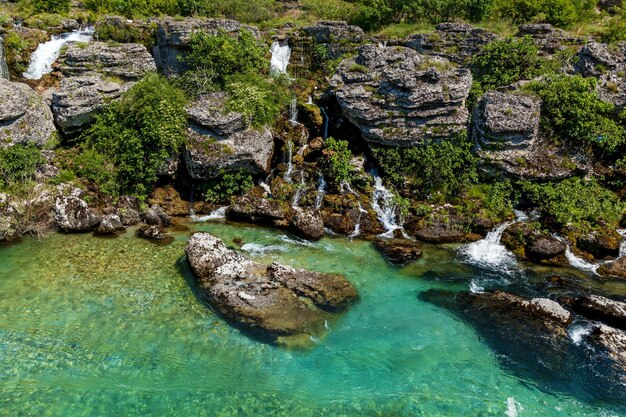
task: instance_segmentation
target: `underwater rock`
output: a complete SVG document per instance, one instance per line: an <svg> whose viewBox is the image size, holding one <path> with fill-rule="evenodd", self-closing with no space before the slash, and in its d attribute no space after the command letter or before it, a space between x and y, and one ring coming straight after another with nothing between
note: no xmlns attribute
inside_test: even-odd
<svg viewBox="0 0 626 417"><path fill-rule="evenodd" d="M252 329L261 329L275 336L303 333L318 330L323 324L328 311L341 311L358 298L357 290L343 276L298 270L275 263L269 266L252 261L225 246L221 240L207 233L196 233L189 240L185 249L185 253L197 280L200 296L227 318Z"/></svg>
<svg viewBox="0 0 626 417"><path fill-rule="evenodd" d="M380 47L373 45L366 45L360 48L356 58L346 60L341 63L331 81L331 87L338 100L344 115L361 130L364 139L368 142L386 145L408 147L421 144L430 139L445 140L465 130L469 115L465 105L473 77L468 69L458 67L444 58L422 55L411 49L402 47Z"/></svg>
<svg viewBox="0 0 626 417"><path fill-rule="evenodd" d="M421 257L422 251L419 244L414 241L406 239L377 239L373 244L376 249L381 252L386 260L392 264L402 266L407 264Z"/></svg>
<svg viewBox="0 0 626 417"><path fill-rule="evenodd" d="M41 97L26 84L16 83L0 78L0 148L5 148L17 144L30 144L40 147L47 143L56 131L50 109Z"/></svg>
<svg viewBox="0 0 626 417"><path fill-rule="evenodd" d="M597 320L605 323L611 326L626 330L626 302L613 300L597 295L589 295L580 298L574 301L573 306L574 311L592 320Z"/></svg>
<svg viewBox="0 0 626 417"><path fill-rule="evenodd" d="M99 225L101 217L93 212L85 201L76 196L71 195L69 196L61 196L57 197L54 206L54 219L56 224L59 229L65 232L89 232Z"/></svg>
<svg viewBox="0 0 626 417"><path fill-rule="evenodd" d="M147 225L142 227L137 230L136 235L141 238L151 240L162 240L166 237L160 225L156 224L151 225Z"/></svg>
<svg viewBox="0 0 626 417"><path fill-rule="evenodd" d="M250 195L246 195L237 198L236 202L229 207L226 214L230 218L236 220L241 220L253 222L271 222L287 220L290 217L292 209L287 202L267 199Z"/></svg>

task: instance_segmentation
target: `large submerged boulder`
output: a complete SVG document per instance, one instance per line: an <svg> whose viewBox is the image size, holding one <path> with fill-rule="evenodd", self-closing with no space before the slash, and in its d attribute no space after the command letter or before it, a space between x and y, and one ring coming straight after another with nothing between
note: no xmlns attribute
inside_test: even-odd
<svg viewBox="0 0 626 417"><path fill-rule="evenodd" d="M15 144L32 144L36 146L42 146L50 139L52 134L56 131L50 109L39 95L27 85L13 82L0 78L0 148L11 146Z"/></svg>
<svg viewBox="0 0 626 417"><path fill-rule="evenodd" d="M96 112L112 101L118 98L146 73L156 71L156 67L153 59L145 47L140 44L126 44L112 45L102 42L92 42L88 44L69 43L59 60L59 68L63 75L59 90L54 92L52 96L52 108L56 123L65 134L74 134L93 121Z"/></svg>
<svg viewBox="0 0 626 417"><path fill-rule="evenodd" d="M197 280L199 295L225 317L249 328L262 330L274 336L299 334L318 330L330 313L342 311L358 298L357 290L342 276L295 269L275 263L268 266L253 261L230 249L219 239L207 233L196 233L191 237L185 249L186 255Z"/></svg>
<svg viewBox="0 0 626 417"><path fill-rule="evenodd" d="M268 173L274 149L274 141L272 133L268 127L257 129L248 126L242 114L237 112L229 112L225 110L227 95L221 92L206 95L197 100L188 107L187 112L190 120L189 139L184 155L184 159L189 173L192 178L198 180L205 180L213 178L224 172L246 171L255 174Z"/></svg>
<svg viewBox="0 0 626 417"><path fill-rule="evenodd" d="M158 22L156 30L156 43L153 49L153 54L155 58L157 66L160 72L169 76L178 74L187 69L184 60L185 55L188 50L190 38L193 33L197 31L201 31L208 34L216 35L221 32L237 35L241 29L245 29L250 31L256 36L258 36L258 31L255 27L246 26L234 20L189 18L181 19L167 18Z"/></svg>
<svg viewBox="0 0 626 417"><path fill-rule="evenodd" d="M472 76L468 69L459 67L444 58L422 55L411 49L403 47L387 47L366 45L360 48L356 58L346 60L341 63L331 81L331 86L346 117L359 128L366 141L379 144L408 147L421 144L428 139L439 140L449 138L465 129L468 118L465 102L472 83Z"/></svg>

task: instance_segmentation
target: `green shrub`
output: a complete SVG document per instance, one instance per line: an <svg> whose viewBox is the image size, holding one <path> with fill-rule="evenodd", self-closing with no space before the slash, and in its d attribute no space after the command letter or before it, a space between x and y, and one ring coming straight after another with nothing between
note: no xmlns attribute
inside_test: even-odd
<svg viewBox="0 0 626 417"><path fill-rule="evenodd" d="M71 5L71 0L28 0L21 3L29 3L37 13L67 14L69 12Z"/></svg>
<svg viewBox="0 0 626 417"><path fill-rule="evenodd" d="M579 228L594 227L607 223L616 227L621 217L624 206L618 199L615 194L599 185L595 180L584 180L577 178L565 180L557 184L548 183L542 184L526 182L522 184L523 191L529 200L533 202L545 215L552 219L561 227L569 225Z"/></svg>
<svg viewBox="0 0 626 417"><path fill-rule="evenodd" d="M275 81L270 81L257 75L248 75L246 76L237 76L231 77L229 82L225 88L229 94L229 98L226 104L227 110L239 112L243 114L248 124L258 127L271 124L285 107L290 98L290 92L287 87L287 85L279 80Z"/></svg>
<svg viewBox="0 0 626 417"><path fill-rule="evenodd" d="M146 76L123 95L121 99L108 106L97 118L95 122L84 135L85 147L102 156L115 167L117 183L121 192L142 195L147 194L152 183L156 181L158 171L167 160L178 152L185 139L186 119L184 94L169 84L167 80L155 74Z"/></svg>
<svg viewBox="0 0 626 417"><path fill-rule="evenodd" d="M350 162L352 154L349 148L349 143L344 140L338 140L330 137L325 140L326 147L325 156L323 163L323 168L325 176L331 182L337 186L343 182L350 182L354 175L354 170Z"/></svg>
<svg viewBox="0 0 626 417"><path fill-rule="evenodd" d="M596 82L595 78L584 78L580 76L554 75L529 84L524 88L539 95L543 101L542 108L542 122L546 128L552 129L559 137L574 144L581 145L610 154L618 149L625 139L625 128L613 119L615 109L613 105L600 100L595 88Z"/></svg>
<svg viewBox="0 0 626 417"><path fill-rule="evenodd" d="M254 184L252 176L249 172L243 171L238 171L234 173L229 173L221 172L216 179L206 184L203 190L207 202L218 204L229 204L232 196L241 195L245 194L253 188Z"/></svg>
<svg viewBox="0 0 626 417"><path fill-rule="evenodd" d="M492 13L494 17L511 20L516 24L531 22L538 22L549 23L559 27L567 27L582 20L592 12L596 2L585 0L495 0L493 4Z"/></svg>
<svg viewBox="0 0 626 417"><path fill-rule="evenodd" d="M94 35L95 38L100 41L107 41L121 43L140 43L150 48L155 42L153 29L140 29L134 26L123 23L119 24L115 23L109 23L105 22L97 25Z"/></svg>
<svg viewBox="0 0 626 417"><path fill-rule="evenodd" d="M163 15L177 15L179 11L177 0L84 0L84 6L89 10L103 14L110 13L122 15L130 18L143 17L149 17Z"/></svg>
<svg viewBox="0 0 626 417"><path fill-rule="evenodd" d="M7 191L17 188L25 183L34 179L38 167L42 166L46 162L38 148L34 147L35 146L18 144L7 148L0 148L0 190Z"/></svg>
<svg viewBox="0 0 626 417"><path fill-rule="evenodd" d="M358 15L359 8L357 4L341 0L302 0L302 8L316 18L326 20L345 20L349 21Z"/></svg>
<svg viewBox="0 0 626 417"><path fill-rule="evenodd" d="M414 197L429 199L444 200L452 196L457 195L464 189L477 181L477 159L471 152L472 144L463 135L446 141L429 143L419 146L408 148L386 147L376 147L372 149L373 154L391 181L397 189L408 189Z"/></svg>

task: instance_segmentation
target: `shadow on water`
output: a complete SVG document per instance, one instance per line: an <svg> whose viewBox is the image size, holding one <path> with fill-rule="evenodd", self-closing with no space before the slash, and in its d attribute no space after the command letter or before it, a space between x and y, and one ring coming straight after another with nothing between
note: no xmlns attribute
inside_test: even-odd
<svg viewBox="0 0 626 417"><path fill-rule="evenodd" d="M459 292L431 289L418 294L417 298L447 310L464 322L472 326L480 338L495 354L500 365L508 371L546 393L560 392L593 404L608 404L619 407L621 411L626 411L626 394L624 383L626 376L622 370L618 370L606 355L583 343L575 344L565 331L558 332L550 331L540 320L536 320L523 313L516 314L515 309L501 305L491 304L468 292Z"/></svg>
<svg viewBox="0 0 626 417"><path fill-rule="evenodd" d="M181 256L176 262L176 266L179 272L183 277L185 281L197 300L203 305L210 310L217 316L228 323L232 327L238 330L245 336L255 341L278 347L277 337L260 329L252 328L235 321L223 315L210 304L199 287L194 274L185 256Z"/></svg>

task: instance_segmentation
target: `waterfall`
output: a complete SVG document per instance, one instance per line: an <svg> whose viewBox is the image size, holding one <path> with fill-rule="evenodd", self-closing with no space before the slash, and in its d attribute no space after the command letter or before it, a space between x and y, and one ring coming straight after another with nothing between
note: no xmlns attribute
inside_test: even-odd
<svg viewBox="0 0 626 417"><path fill-rule="evenodd" d="M380 236L387 237L393 237L393 232L396 230L401 230L402 226L397 224L397 205L394 201L395 196L392 192L385 188L382 182L382 178L374 171L370 173L374 178L374 189L372 199L372 207L376 213L379 220L385 229L385 233Z"/></svg>
<svg viewBox="0 0 626 417"><path fill-rule="evenodd" d="M271 53L270 69L270 73L275 75L279 75L286 74L291 54L291 48L286 44L281 47L280 43L275 41L272 44L270 49Z"/></svg>
<svg viewBox="0 0 626 417"><path fill-rule="evenodd" d="M501 238L506 228L515 222L507 222L499 225L494 229L488 233L484 239L465 245L459 250L459 254L462 260L474 265L484 268L495 270L499 272L512 273L516 265L516 261L514 256L505 246L500 243Z"/></svg>
<svg viewBox="0 0 626 417"><path fill-rule="evenodd" d="M321 207L326 190L326 182L325 180L322 172L319 172L318 183L317 192L316 190L315 209L319 210Z"/></svg>
<svg viewBox="0 0 626 417"><path fill-rule="evenodd" d="M262 180L259 184L259 186L263 188L265 191L267 195L267 197L271 197L272 194L271 189L267 183L263 181Z"/></svg>
<svg viewBox="0 0 626 417"><path fill-rule="evenodd" d="M222 206L212 212L208 215L202 216L196 216L194 215L192 219L193 222L204 222L212 220L224 219L226 216L226 212L228 208L228 206Z"/></svg>
<svg viewBox="0 0 626 417"><path fill-rule="evenodd" d="M287 170L284 175L283 179L288 182L291 183L291 176L293 172L292 158L293 148L293 142L289 141L290 142L287 142L288 153L287 166L288 166Z"/></svg>
<svg viewBox="0 0 626 417"><path fill-rule="evenodd" d="M569 242L565 239L553 233L553 237L554 237L566 245L565 254L567 260L571 266L582 271L590 273L593 275L597 275L597 271L601 264L601 263L594 264L587 261L575 255L571 250Z"/></svg>
<svg viewBox="0 0 626 417"><path fill-rule="evenodd" d="M349 193L354 195L357 197L357 201L359 213L359 215L356 222L354 231L348 236L352 238L357 237L360 233L360 224L363 213L368 213L363 208L361 204L359 196L351 187L349 183L344 181L340 184L341 186L341 190L342 194Z"/></svg>
<svg viewBox="0 0 626 417"><path fill-rule="evenodd" d="M315 104L313 102L312 96L310 94L307 99L306 105L307 103L307 105L311 105Z"/></svg>
<svg viewBox="0 0 626 417"><path fill-rule="evenodd" d="M31 79L40 79L43 75L52 72L52 64L56 61L59 56L61 48L66 44L70 42L87 42L91 41L94 30L92 27L85 29L80 29L76 31L60 34L62 35L53 35L50 41L40 44L32 55L30 63L27 71L23 73L24 78Z"/></svg>
<svg viewBox="0 0 626 417"><path fill-rule="evenodd" d="M297 100L295 96L290 100L289 113L289 121L293 127L299 124L297 120L298 116L297 104Z"/></svg>
<svg viewBox="0 0 626 417"><path fill-rule="evenodd" d="M328 134L329 118L324 108L322 107L320 107L320 109L324 117L324 133L323 138L325 141L328 137Z"/></svg>
<svg viewBox="0 0 626 417"><path fill-rule="evenodd" d="M308 144L306 144L300 148L297 153L297 155L303 156L305 151L308 147Z"/></svg>
<svg viewBox="0 0 626 417"><path fill-rule="evenodd" d="M3 47L3 40L0 36L0 79L9 79L9 71Z"/></svg>
<svg viewBox="0 0 626 417"><path fill-rule="evenodd" d="M617 232L621 235L623 239L620 245L618 257L622 257L626 256L626 229L618 229Z"/></svg>
<svg viewBox="0 0 626 417"><path fill-rule="evenodd" d="M293 197L291 207L296 210L300 210L299 203L300 201L306 191L306 187L304 171L300 171L300 175L301 179L300 183Z"/></svg>

